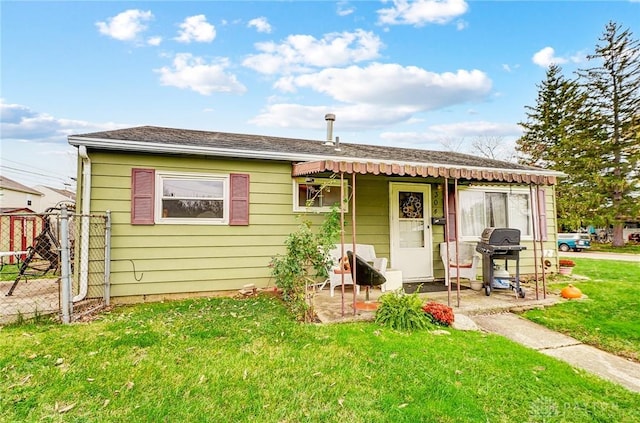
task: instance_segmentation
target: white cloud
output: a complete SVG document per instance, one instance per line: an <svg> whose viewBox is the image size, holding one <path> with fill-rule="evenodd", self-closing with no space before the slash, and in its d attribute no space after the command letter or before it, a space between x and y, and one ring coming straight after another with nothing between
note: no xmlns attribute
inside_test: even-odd
<svg viewBox="0 0 640 423"><path fill-rule="evenodd" d="M121 41L132 41L136 39L139 34L147 29L147 26L143 23L152 19L153 19L153 14L149 11L144 11L136 9L130 9L115 16L107 19L107 22L97 22L96 25L100 33Z"/></svg>
<svg viewBox="0 0 640 423"><path fill-rule="evenodd" d="M203 95L210 95L215 92L234 93L245 93L246 87L238 81L235 75L227 72L229 65L228 59L224 58L218 59L208 64L204 58L196 57L189 53L178 53L174 58L173 63L173 67L163 67L153 71L160 74L160 81L162 85L169 86L173 86L184 89L190 89Z"/></svg>
<svg viewBox="0 0 640 423"><path fill-rule="evenodd" d="M348 1L346 1L342 0L337 3L337 14L340 16L347 16L351 14L355 11L355 7L351 6Z"/></svg>
<svg viewBox="0 0 640 423"><path fill-rule="evenodd" d="M272 32L272 28L268 21L266 17L258 17L260 18L255 18L249 21L247 26L250 28L252 27L256 28L257 31L263 33L270 33Z"/></svg>
<svg viewBox="0 0 640 423"><path fill-rule="evenodd" d="M270 127L316 129L321 130L326 127L326 123L321 117L328 113L334 113L338 116L341 130L360 130L376 128L381 128L387 125L405 121L411 118L412 110L407 108L366 105L313 106L289 103L270 104L257 116L248 122L259 126Z"/></svg>
<svg viewBox="0 0 640 423"><path fill-rule="evenodd" d="M539 66L546 68L553 64L559 65L567 63L575 63L577 64L587 62L587 53L584 51L579 51L567 57L557 56L553 47L547 46L535 53L532 58L532 62Z"/></svg>
<svg viewBox="0 0 640 423"><path fill-rule="evenodd" d="M351 66L346 68L327 68L316 73L285 77L276 82L276 87L292 92L299 88L308 88L327 95L340 102L358 104L371 104L381 106L406 107L416 111L434 110L456 104L481 100L489 94L493 83L486 74L478 70L459 70L455 73L447 72L438 74L413 66L403 66L396 64L386 64L374 63L366 67Z"/></svg>
<svg viewBox="0 0 640 423"><path fill-rule="evenodd" d="M468 122L460 122L449 124L432 125L428 127L429 131L436 134L457 137L476 137L481 136L502 137L519 136L523 130L517 124L480 121L470 121Z"/></svg>
<svg viewBox="0 0 640 423"><path fill-rule="evenodd" d="M40 113L33 110L26 106L17 104L6 103L4 99L0 99L0 129L3 139L9 139L27 141L54 143L67 143L66 136L79 133L115 129L125 126L113 123L103 123L99 124L78 120L58 118L45 113Z"/></svg>
<svg viewBox="0 0 640 423"><path fill-rule="evenodd" d="M548 67L552 64L560 65L567 62L567 59L560 57L555 57L555 50L551 47L547 46L542 49L534 54L532 58L533 63L537 64L539 66L544 67Z"/></svg>
<svg viewBox="0 0 640 423"><path fill-rule="evenodd" d="M216 36L216 31L214 26L206 21L206 16L202 14L188 17L179 25L181 29L178 35L175 39L177 42L189 43L193 41L198 42L210 42L214 40Z"/></svg>
<svg viewBox="0 0 640 423"><path fill-rule="evenodd" d="M8 103L0 98L0 131L2 135L2 155L3 175L28 186L43 184L54 187L63 188L65 184L74 183L70 178L76 176L77 149L69 145L67 139L69 135L116 129L131 125L124 125L112 123L95 123L78 120L59 118L46 113L37 112L24 105Z"/></svg>
<svg viewBox="0 0 640 423"><path fill-rule="evenodd" d="M415 123L421 117L415 117L418 113L464 103L482 100L488 96L491 90L492 83L486 74L478 70L450 72L438 74L416 67L374 63L364 68L353 66L346 68L327 68L316 73L293 76L284 76L276 82L275 87L287 92L294 92L299 89L307 88L331 97L330 106L313 106L293 103L282 98L274 98L264 110L249 122L257 125L293 128L320 128L324 123L317 117L327 113L335 113L339 116L341 128L347 130L362 130L381 127L399 123Z"/></svg>
<svg viewBox="0 0 640 423"><path fill-rule="evenodd" d="M272 42L257 43L254 47L262 53L251 55L244 60L243 65L263 74L287 73L308 71L317 67L338 66L350 63L371 60L379 57L379 52L383 45L380 39L373 33L359 29L354 32L346 32L325 34L321 40L309 35L291 35L279 44Z"/></svg>
<svg viewBox="0 0 640 423"><path fill-rule="evenodd" d="M455 18L466 13L468 9L468 4L463 0L418 0L414 1L402 0L393 0L393 7L378 10L379 19L378 22L385 25L411 25L419 27L428 24L445 24L451 21Z"/></svg>
<svg viewBox="0 0 640 423"><path fill-rule="evenodd" d="M160 45L162 41L162 37L160 36L152 36L154 37L149 37L147 40L147 44L154 46L158 46Z"/></svg>
<svg viewBox="0 0 640 423"><path fill-rule="evenodd" d="M477 155L477 151L472 151L471 141L481 137L495 137L502 140L502 150L509 151L513 149L513 139L521 135L521 128L516 124L481 121L471 121L427 126L424 131L399 132L382 132L379 138L389 145L440 150L452 148L456 151L467 151L471 154Z"/></svg>

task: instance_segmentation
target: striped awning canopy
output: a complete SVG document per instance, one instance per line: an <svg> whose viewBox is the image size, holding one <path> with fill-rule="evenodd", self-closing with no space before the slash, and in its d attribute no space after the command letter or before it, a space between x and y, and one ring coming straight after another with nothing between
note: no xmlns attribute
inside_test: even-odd
<svg viewBox="0 0 640 423"><path fill-rule="evenodd" d="M507 169L494 169L467 167L463 168L438 165L422 165L397 162L342 161L329 160L314 161L297 163L293 164L292 176L297 177L326 172L354 174L366 174L396 176L431 177L437 177L478 181L495 182L522 183L540 185L554 185L557 181L556 175L541 175L530 171Z"/></svg>

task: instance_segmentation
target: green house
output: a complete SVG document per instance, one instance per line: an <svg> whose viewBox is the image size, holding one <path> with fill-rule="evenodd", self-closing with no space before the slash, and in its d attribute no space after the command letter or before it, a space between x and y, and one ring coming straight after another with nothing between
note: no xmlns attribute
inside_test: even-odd
<svg viewBox="0 0 640 423"><path fill-rule="evenodd" d="M103 213L109 209L112 217L110 261L111 296L121 301L188 295L206 295L237 290L249 283L261 287L274 286L268 265L273 256L285 252L284 241L297 227L302 214L319 223L332 204L339 202L341 190L349 199L344 206L347 242L351 243L354 224L357 243L374 245L377 256L388 257L390 268L400 270L404 281L443 281L446 273L439 247L446 240L476 244L485 227L505 227L521 229L521 243L528 248L519 254L522 274L557 270L554 186L560 173L458 153L320 141L146 126L69 136L69 143L78 148L78 196L76 209L88 213Z"/></svg>

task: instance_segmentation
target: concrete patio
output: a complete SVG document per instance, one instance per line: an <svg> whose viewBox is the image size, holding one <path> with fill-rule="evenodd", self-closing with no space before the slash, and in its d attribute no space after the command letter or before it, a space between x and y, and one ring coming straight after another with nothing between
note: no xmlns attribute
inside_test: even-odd
<svg viewBox="0 0 640 423"><path fill-rule="evenodd" d="M547 294L544 299L541 290L543 284L539 283L540 292L537 300L534 286L522 285L526 293L525 298L517 298L513 290L505 289L494 289L489 297L483 291L476 291L466 288L460 290L460 303L458 307L456 288L454 283L450 296L450 305L456 314L469 315L488 314L511 311L518 311L549 306L564 300L557 295ZM344 316L342 308L342 290L336 289L335 296L331 297L327 288L316 292L313 299L316 312L319 319L322 323L332 323L362 321L370 321L374 319L375 310L363 310L357 309L354 315L353 308L353 292L350 286L346 286L344 296ZM431 301L448 304L449 295L448 291L422 293L418 295L426 302ZM370 302L374 302L383 294L379 288L370 289L369 298ZM365 303L366 297L364 287L356 297L356 303Z"/></svg>

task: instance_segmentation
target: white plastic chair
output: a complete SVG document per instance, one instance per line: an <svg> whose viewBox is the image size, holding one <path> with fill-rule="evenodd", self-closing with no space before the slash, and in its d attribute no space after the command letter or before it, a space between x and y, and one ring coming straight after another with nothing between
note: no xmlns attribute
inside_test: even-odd
<svg viewBox="0 0 640 423"><path fill-rule="evenodd" d="M440 255L445 268L445 285L448 285L451 278L457 278L458 274L461 278L465 278L471 281L476 280L477 272L477 268L480 258L475 249L475 244L458 242L458 251L459 263L456 263L456 242L440 243ZM449 260L447 264L447 243L449 250Z"/></svg>
<svg viewBox="0 0 640 423"><path fill-rule="evenodd" d="M342 285L344 276L344 285L354 285L352 277L350 272L341 273L340 261L341 257L341 247L338 243L330 252L332 259L332 265L329 271L329 276L328 280L330 287L330 296L333 298L335 287ZM384 275L387 266L388 260L387 258L377 258L375 252L373 245L363 244L356 244L356 254L368 262L372 262L372 267ZM344 254L353 249L351 244L345 244ZM359 293L359 287L357 284L355 287L357 295Z"/></svg>

